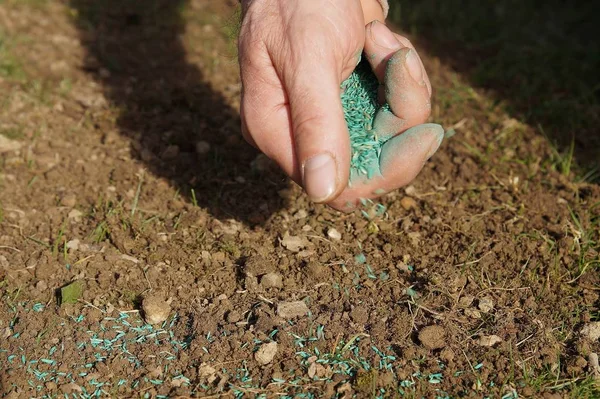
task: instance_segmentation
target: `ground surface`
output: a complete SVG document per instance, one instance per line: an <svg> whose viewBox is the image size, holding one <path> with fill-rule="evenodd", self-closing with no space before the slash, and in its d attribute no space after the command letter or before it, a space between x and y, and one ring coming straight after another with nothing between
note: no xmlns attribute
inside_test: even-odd
<svg viewBox="0 0 600 399"><path fill-rule="evenodd" d="M455 131L412 185L381 200L387 211L366 203L364 213L346 215L307 202L305 196L240 139L238 105L240 89L230 34L235 1L153 1L136 8L135 2L0 0L0 245L0 396L7 397L245 397L491 397L597 398L600 394L589 355L600 352L596 322L600 322L599 273L600 188L585 167L577 168L571 152L551 146L540 130L576 133L546 118L532 119L508 103L502 92L476 88L468 71L462 74L422 35L417 37L430 52L423 57L436 91L432 119ZM585 160L593 151L597 133L584 121ZM574 104L592 117L598 108L594 97ZM167 311L168 320L150 327L141 317L159 316ZM547 107L546 96L517 102Z"/></svg>

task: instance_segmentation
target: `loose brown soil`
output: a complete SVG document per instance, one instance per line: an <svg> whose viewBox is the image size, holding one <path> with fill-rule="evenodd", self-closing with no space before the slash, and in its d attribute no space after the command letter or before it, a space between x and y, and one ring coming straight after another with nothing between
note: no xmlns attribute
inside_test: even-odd
<svg viewBox="0 0 600 399"><path fill-rule="evenodd" d="M558 160L538 131L512 118L483 91L474 91L433 55L423 56L437 91L432 119L456 130L411 186L382 198L386 213L378 214L377 204L365 204L364 213L346 214L309 203L303 193L240 139L238 107L240 86L228 31L236 1L155 1L138 8L133 1L46 1L7 1L0 5L0 25L18 72L0 74L0 132L21 144L21 149L0 154L0 396L5 397L405 397L600 397L588 355L600 352L600 343L580 331L600 318L598 259L600 187L556 172ZM84 285L78 302L61 304L61 289L74 281ZM143 320L166 310L170 314L165 322L149 326ZM329 237L333 227L342 234L340 241ZM142 312L142 300L153 305Z"/></svg>

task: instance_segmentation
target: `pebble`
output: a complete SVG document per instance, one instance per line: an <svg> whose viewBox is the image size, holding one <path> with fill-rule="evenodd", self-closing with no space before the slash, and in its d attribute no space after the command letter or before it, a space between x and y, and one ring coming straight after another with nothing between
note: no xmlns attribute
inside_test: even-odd
<svg viewBox="0 0 600 399"><path fill-rule="evenodd" d="M145 297L142 303L142 309L144 313L144 317L147 323L152 324L159 324L165 321L168 317L170 313L171 309L170 305L164 300L157 296L152 295Z"/></svg>
<svg viewBox="0 0 600 399"><path fill-rule="evenodd" d="M294 219L298 220L306 218L308 216L308 212L306 210L302 209L300 209L293 215Z"/></svg>
<svg viewBox="0 0 600 399"><path fill-rule="evenodd" d="M255 354L255 360L261 365L266 365L272 362L278 350L278 346L277 342L270 342L268 343L262 344L258 350Z"/></svg>
<svg viewBox="0 0 600 399"><path fill-rule="evenodd" d="M261 286L266 289L269 288L282 288L283 286L283 282L282 277L280 274L276 273L268 273L263 276L262 277L260 281Z"/></svg>
<svg viewBox="0 0 600 399"><path fill-rule="evenodd" d="M79 249L80 240L76 239L75 239L68 241L66 244L66 248L69 249L73 250L75 251Z"/></svg>
<svg viewBox="0 0 600 399"><path fill-rule="evenodd" d="M12 334L12 329L11 331L10 327L5 327L1 335L2 339L6 339L10 337Z"/></svg>
<svg viewBox="0 0 600 399"><path fill-rule="evenodd" d="M327 232L328 237L332 239L337 241L341 240L342 236L340 232L337 229L333 228L329 228Z"/></svg>
<svg viewBox="0 0 600 399"><path fill-rule="evenodd" d="M83 214L82 212L76 209L72 209L67 215L68 219L72 219L76 221L80 221Z"/></svg>
<svg viewBox="0 0 600 399"><path fill-rule="evenodd" d="M479 303L478 306L479 310L480 310L485 313L489 313L494 307L494 303L492 299L487 297L486 297L479 299Z"/></svg>
<svg viewBox="0 0 600 399"><path fill-rule="evenodd" d="M592 322L587 324L583 327L580 334L591 341L595 341L599 339L600 337L600 322Z"/></svg>
<svg viewBox="0 0 600 399"><path fill-rule="evenodd" d="M242 316L239 311L235 310L231 310L227 315L226 317L226 321L230 323L234 323L239 322L242 318Z"/></svg>
<svg viewBox="0 0 600 399"><path fill-rule="evenodd" d="M413 198L409 197L405 197L400 200L400 204L405 210L409 210L417 208L418 204L417 203Z"/></svg>
<svg viewBox="0 0 600 399"><path fill-rule="evenodd" d="M62 198L61 203L63 205L67 207L73 208L76 205L77 201L77 197L73 194L69 194Z"/></svg>
<svg viewBox="0 0 600 399"><path fill-rule="evenodd" d="M41 292L45 291L48 287L46 282L43 280L41 280L37 282L35 286L36 289Z"/></svg>
<svg viewBox="0 0 600 399"><path fill-rule="evenodd" d="M438 325L432 325L423 328L419 333L418 337L420 341L424 347L431 350L444 348L446 346L445 333L445 329Z"/></svg>
<svg viewBox="0 0 600 399"><path fill-rule="evenodd" d="M598 354L591 352L588 357L588 361L589 367L593 375L595 380L600 380L600 366Z"/></svg>
<svg viewBox="0 0 600 399"><path fill-rule="evenodd" d="M205 363L202 363L198 368L198 374L201 379L206 379L209 384L210 384L215 381L216 377L216 369L209 365Z"/></svg>
<svg viewBox="0 0 600 399"><path fill-rule="evenodd" d="M7 152L15 151L21 148L22 144L19 142L8 138L0 134L0 154Z"/></svg>
<svg viewBox="0 0 600 399"><path fill-rule="evenodd" d="M289 302L282 302L278 303L277 308L277 315L285 319L292 319L292 318L304 316L309 313L309 309L307 305L302 301L291 301Z"/></svg>
<svg viewBox="0 0 600 399"><path fill-rule="evenodd" d="M292 252L298 252L302 249L306 247L306 243L304 239L302 237L294 236L290 236L289 233L286 233L281 240L281 243L284 247Z"/></svg>
<svg viewBox="0 0 600 399"><path fill-rule="evenodd" d="M478 345L486 347L492 347L498 343L502 342L503 340L502 338L496 335L491 335L489 336L482 336L476 341Z"/></svg>

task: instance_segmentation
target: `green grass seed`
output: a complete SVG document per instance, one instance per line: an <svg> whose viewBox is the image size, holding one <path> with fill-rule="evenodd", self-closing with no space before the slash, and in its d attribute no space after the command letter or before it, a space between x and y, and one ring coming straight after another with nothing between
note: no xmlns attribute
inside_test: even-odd
<svg viewBox="0 0 600 399"><path fill-rule="evenodd" d="M379 84L367 61L361 61L349 78L341 84L342 92L341 97L345 119L349 132L351 143L351 161L350 182L360 176L365 176L370 179L378 168L381 149L384 141L379 138L373 128L375 115L379 107L377 96Z"/></svg>

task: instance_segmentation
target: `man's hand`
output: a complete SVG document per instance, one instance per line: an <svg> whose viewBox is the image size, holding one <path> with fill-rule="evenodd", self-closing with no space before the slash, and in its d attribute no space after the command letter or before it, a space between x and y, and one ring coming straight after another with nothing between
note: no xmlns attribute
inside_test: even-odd
<svg viewBox="0 0 600 399"><path fill-rule="evenodd" d="M441 135L436 125L426 125L391 139L384 147L382 154L381 176L371 182L347 188L350 160L350 143L340 98L340 85L353 71L363 50L381 83L386 86L385 95L392 108L394 118L384 122L397 129L395 135L423 122L429 117L431 87L418 55L408 40L392 33L383 23L374 22L365 29L365 16L377 18L376 9L363 6L359 0L307 0L292 2L281 0L253 0L244 4L244 18L239 41L239 54L243 88L241 111L244 137L277 163L290 177L303 186L313 201L327 203L339 209L345 208L347 203L355 203L358 198L374 197L406 184L416 176L425 161L439 146ZM363 0L367 4L377 3L372 0ZM388 67L389 58L393 64Z"/></svg>

